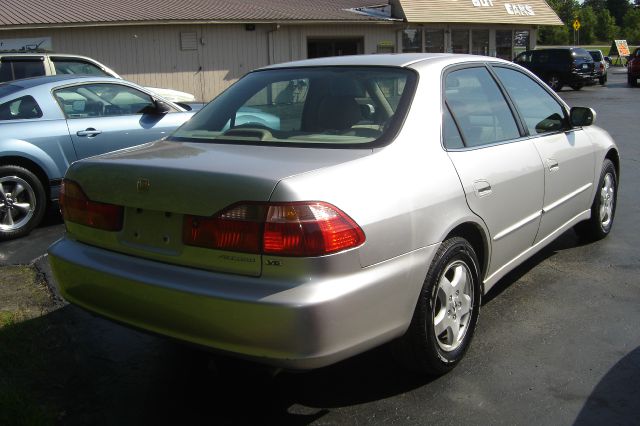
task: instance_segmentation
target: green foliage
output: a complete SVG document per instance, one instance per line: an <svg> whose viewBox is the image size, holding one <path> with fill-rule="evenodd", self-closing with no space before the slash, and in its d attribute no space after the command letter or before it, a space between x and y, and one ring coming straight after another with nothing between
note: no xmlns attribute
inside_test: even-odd
<svg viewBox="0 0 640 426"><path fill-rule="evenodd" d="M581 44L592 44L598 42L608 44L615 39L626 39L631 43L640 43L640 0L634 0L635 7L627 0L586 0L581 4L574 0L548 0L549 4L566 25L562 27L540 27L538 34L538 43L546 45L553 45L572 44L574 40L574 31L572 27L574 19L579 19L581 26L579 36Z"/></svg>
<svg viewBox="0 0 640 426"><path fill-rule="evenodd" d="M607 42L609 43L620 36L620 29L615 23L615 19L610 13L608 9L602 9L596 13L597 20L595 34L596 32L596 38L600 41Z"/></svg>
<svg viewBox="0 0 640 426"><path fill-rule="evenodd" d="M624 18L627 13L631 8L631 4L630 4L629 0L607 0L607 8L615 19L616 25L620 26L623 25Z"/></svg>
<svg viewBox="0 0 640 426"><path fill-rule="evenodd" d="M626 40L630 43L640 43L640 8L635 8L628 11L623 20L623 34Z"/></svg>
<svg viewBox="0 0 640 426"><path fill-rule="evenodd" d="M590 44L596 41L596 36L595 32L597 27L597 17L594 11L591 6L584 6L578 10L578 18L581 24L581 28L579 34L579 40L580 44Z"/></svg>
<svg viewBox="0 0 640 426"><path fill-rule="evenodd" d="M541 27L538 33L538 43L544 45L564 45L569 43L569 29L565 26L545 26Z"/></svg>

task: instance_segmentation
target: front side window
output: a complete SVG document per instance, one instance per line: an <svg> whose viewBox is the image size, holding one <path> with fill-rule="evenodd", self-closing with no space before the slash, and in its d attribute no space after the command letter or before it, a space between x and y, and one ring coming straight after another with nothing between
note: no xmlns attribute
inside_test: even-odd
<svg viewBox="0 0 640 426"><path fill-rule="evenodd" d="M71 58L55 57L51 57L56 73L57 74L78 74L87 75L106 76L110 76L95 64L85 61Z"/></svg>
<svg viewBox="0 0 640 426"><path fill-rule="evenodd" d="M12 120L33 119L42 117L42 111L34 98L30 96L24 96L19 98L0 104L0 120Z"/></svg>
<svg viewBox="0 0 640 426"><path fill-rule="evenodd" d="M267 70L250 73L209 104L200 112L173 134L173 139L205 142L316 145L334 145L342 147L367 144L379 140L394 130L405 113L408 101L415 85L415 74L407 69L376 67L310 67L308 68Z"/></svg>
<svg viewBox="0 0 640 426"><path fill-rule="evenodd" d="M497 84L485 67L477 67L452 71L445 76L445 100L461 132L466 147L472 147L490 144L518 138L520 134L514 117Z"/></svg>
<svg viewBox="0 0 640 426"><path fill-rule="evenodd" d="M77 118L102 117L143 114L153 111L156 107L154 102L150 95L130 87L116 84L93 83L68 87L56 90L54 94L66 117L72 119Z"/></svg>
<svg viewBox="0 0 640 426"><path fill-rule="evenodd" d="M42 76L46 75L43 58L26 59L15 59L4 58L0 63L0 81L2 82L25 78Z"/></svg>
<svg viewBox="0 0 640 426"><path fill-rule="evenodd" d="M500 67L493 68L508 92L525 124L530 135L533 135L564 130L567 126L564 109L552 96L530 77L518 71L512 69Z"/></svg>

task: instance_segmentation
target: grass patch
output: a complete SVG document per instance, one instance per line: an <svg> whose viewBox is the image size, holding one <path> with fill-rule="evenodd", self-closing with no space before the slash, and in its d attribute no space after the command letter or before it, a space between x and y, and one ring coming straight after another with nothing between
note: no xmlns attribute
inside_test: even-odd
<svg viewBox="0 0 640 426"><path fill-rule="evenodd" d="M54 419L50 416L41 401L41 397L33 392L31 385L33 380L37 380L39 373L46 364L49 353L41 350L40 342L43 337L43 330L36 324L41 317L54 309L53 299L42 277L33 266L5 266L0 269L0 425L32 425L36 426L54 424Z"/></svg>

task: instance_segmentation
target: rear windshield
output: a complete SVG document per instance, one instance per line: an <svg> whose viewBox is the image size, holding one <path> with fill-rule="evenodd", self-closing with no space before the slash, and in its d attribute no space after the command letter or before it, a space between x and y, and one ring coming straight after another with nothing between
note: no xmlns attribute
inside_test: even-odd
<svg viewBox="0 0 640 426"><path fill-rule="evenodd" d="M392 139L402 122L415 87L416 79L414 72L403 68L379 67L305 67L257 71L247 75L206 106L173 134L170 140L200 142L277 145L320 145L338 147L360 147L364 145L381 144Z"/></svg>
<svg viewBox="0 0 640 426"><path fill-rule="evenodd" d="M581 48L576 48L572 50L572 54L574 57L584 59L588 61L593 61L593 60L590 54L585 50Z"/></svg>
<svg viewBox="0 0 640 426"><path fill-rule="evenodd" d="M589 51L590 54L594 61L602 61L603 59L602 55L600 51Z"/></svg>

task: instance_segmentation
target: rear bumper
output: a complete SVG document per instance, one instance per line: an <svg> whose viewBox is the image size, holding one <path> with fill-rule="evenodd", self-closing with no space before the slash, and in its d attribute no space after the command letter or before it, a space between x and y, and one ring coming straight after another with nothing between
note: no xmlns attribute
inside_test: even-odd
<svg viewBox="0 0 640 426"><path fill-rule="evenodd" d="M97 314L131 326L268 364L295 369L311 369L330 364L371 348L401 335L409 325L426 270L437 246L430 246L346 275L325 277L310 276L306 283L293 286L260 278L223 274L166 264L103 250L65 238L50 246L49 257L62 294L67 300Z"/></svg>

